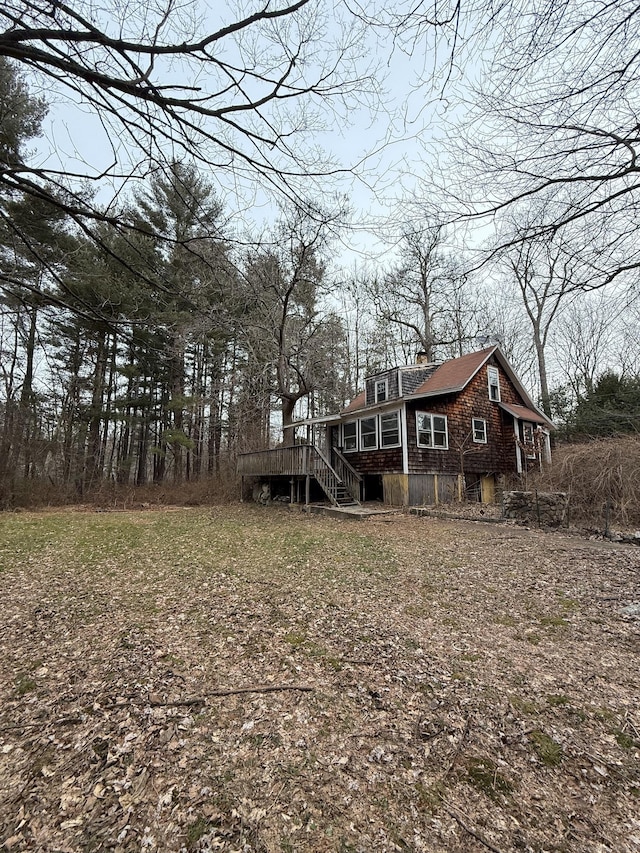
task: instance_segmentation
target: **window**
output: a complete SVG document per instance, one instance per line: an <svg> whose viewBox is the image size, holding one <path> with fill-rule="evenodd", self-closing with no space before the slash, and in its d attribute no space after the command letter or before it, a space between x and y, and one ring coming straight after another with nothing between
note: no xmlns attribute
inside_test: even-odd
<svg viewBox="0 0 640 853"><path fill-rule="evenodd" d="M500 397L499 374L498 369L494 367L487 367L488 377L488 381L489 399L493 401L500 402Z"/></svg>
<svg viewBox="0 0 640 853"><path fill-rule="evenodd" d="M523 443L525 446L525 451L527 459L536 459L536 446L534 428L533 424L524 422L523 425Z"/></svg>
<svg viewBox="0 0 640 853"><path fill-rule="evenodd" d="M357 451L357 421L351 422L343 425L343 448L345 452Z"/></svg>
<svg viewBox="0 0 640 853"><path fill-rule="evenodd" d="M487 427L486 420L482 419L474 418L472 420L473 442L487 444Z"/></svg>
<svg viewBox="0 0 640 853"><path fill-rule="evenodd" d="M388 447L400 445L399 428L399 414L397 411L389 414L380 415L380 447Z"/></svg>
<svg viewBox="0 0 640 853"><path fill-rule="evenodd" d="M360 420L360 446L361 450L372 449L376 449L378 445L377 428L377 417L364 418Z"/></svg>
<svg viewBox="0 0 640 853"><path fill-rule="evenodd" d="M417 436L417 446L448 450L447 418L443 415L423 413L418 412L416 416Z"/></svg>
<svg viewBox="0 0 640 853"><path fill-rule="evenodd" d="M380 403L386 401L388 396L387 379L375 381L375 402Z"/></svg>

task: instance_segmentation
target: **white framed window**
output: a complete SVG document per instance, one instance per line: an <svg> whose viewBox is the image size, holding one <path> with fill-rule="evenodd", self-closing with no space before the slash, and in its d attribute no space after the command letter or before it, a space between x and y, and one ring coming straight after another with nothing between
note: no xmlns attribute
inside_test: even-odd
<svg viewBox="0 0 640 853"><path fill-rule="evenodd" d="M472 426L473 442L476 443L487 444L487 424L486 420L477 418L472 418Z"/></svg>
<svg viewBox="0 0 640 853"><path fill-rule="evenodd" d="M377 449L378 445L378 418L375 416L363 418L359 421L360 427L360 449L363 450Z"/></svg>
<svg viewBox="0 0 640 853"><path fill-rule="evenodd" d="M444 450L448 450L448 439L447 416L430 413L416 412L416 422L417 444L420 447L424 447Z"/></svg>
<svg viewBox="0 0 640 853"><path fill-rule="evenodd" d="M489 399L496 402L500 402L500 395L499 372L497 368L489 366L487 369Z"/></svg>
<svg viewBox="0 0 640 853"><path fill-rule="evenodd" d="M383 379L375 381L375 402L378 403L385 402L388 397L388 384L387 379Z"/></svg>
<svg viewBox="0 0 640 853"><path fill-rule="evenodd" d="M382 448L400 446L399 411L392 412L380 415L380 445Z"/></svg>
<svg viewBox="0 0 640 853"><path fill-rule="evenodd" d="M344 452L352 452L357 451L358 444L357 433L357 421L353 421L342 425L342 444Z"/></svg>

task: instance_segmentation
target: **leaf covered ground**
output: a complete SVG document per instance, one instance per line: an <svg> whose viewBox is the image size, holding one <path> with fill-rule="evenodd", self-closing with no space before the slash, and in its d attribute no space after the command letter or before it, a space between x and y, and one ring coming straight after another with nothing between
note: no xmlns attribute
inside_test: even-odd
<svg viewBox="0 0 640 853"><path fill-rule="evenodd" d="M640 549L512 526L393 515L357 523L247 505L204 509L104 513L67 511L0 515L0 842L9 851L275 851L414 851L470 853L474 851L565 851L611 853L640 850L640 710L638 663L640 625L632 605L640 601Z"/></svg>

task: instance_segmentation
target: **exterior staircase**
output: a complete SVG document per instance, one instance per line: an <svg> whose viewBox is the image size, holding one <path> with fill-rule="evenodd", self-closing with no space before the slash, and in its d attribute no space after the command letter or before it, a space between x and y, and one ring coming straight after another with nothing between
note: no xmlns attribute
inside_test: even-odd
<svg viewBox="0 0 640 853"><path fill-rule="evenodd" d="M315 477L334 509L355 510L363 508L360 501L362 477L336 447L328 448L324 452L316 445L308 444L289 446L282 446L271 450L255 451L238 455L237 470L241 476L264 479L279 478L293 478L299 482L303 478Z"/></svg>
<svg viewBox="0 0 640 853"><path fill-rule="evenodd" d="M334 507L339 508L362 506L359 499L361 477L336 448L331 449L335 468L320 450L314 446L310 461L310 472L318 482Z"/></svg>

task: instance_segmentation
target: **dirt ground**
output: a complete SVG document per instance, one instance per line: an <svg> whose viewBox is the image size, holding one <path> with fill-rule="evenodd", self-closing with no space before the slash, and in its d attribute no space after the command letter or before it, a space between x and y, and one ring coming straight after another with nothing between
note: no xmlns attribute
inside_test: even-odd
<svg viewBox="0 0 640 853"><path fill-rule="evenodd" d="M436 853L575 851L579 853L640 852L640 548L502 524L395 515L358 522L308 516L285 508L229 507L169 511L24 513L0 516L0 841L6 851L236 851L264 853L295 851L426 851Z"/></svg>

